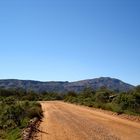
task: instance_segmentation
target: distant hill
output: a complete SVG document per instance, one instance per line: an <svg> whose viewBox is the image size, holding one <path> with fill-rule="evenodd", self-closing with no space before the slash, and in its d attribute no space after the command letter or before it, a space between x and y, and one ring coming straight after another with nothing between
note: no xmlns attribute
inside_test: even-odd
<svg viewBox="0 0 140 140"><path fill-rule="evenodd" d="M7 88L5 89L14 88L22 88L26 90L32 90L36 92L48 91L49 92L58 92L60 93L70 91L74 91L78 92L82 91L85 87L90 87L96 90L103 86L108 88L112 90L119 91L127 91L134 88L134 86L121 81L121 80L116 79L107 77L102 77L100 78L92 79L79 81L75 82L44 82L28 80L16 80L14 79L0 80L0 88Z"/></svg>

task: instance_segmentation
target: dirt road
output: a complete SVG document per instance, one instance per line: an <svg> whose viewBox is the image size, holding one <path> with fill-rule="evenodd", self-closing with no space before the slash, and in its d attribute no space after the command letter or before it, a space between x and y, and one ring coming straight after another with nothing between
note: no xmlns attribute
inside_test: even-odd
<svg viewBox="0 0 140 140"><path fill-rule="evenodd" d="M53 102L43 102L41 103L44 111L44 118L41 124L40 125L40 132L36 135L38 135L36 139L41 140L140 140L140 124L135 122L130 121L125 119L122 119L116 116L105 114L96 110L93 110L86 107L73 105L71 104L55 101Z"/></svg>

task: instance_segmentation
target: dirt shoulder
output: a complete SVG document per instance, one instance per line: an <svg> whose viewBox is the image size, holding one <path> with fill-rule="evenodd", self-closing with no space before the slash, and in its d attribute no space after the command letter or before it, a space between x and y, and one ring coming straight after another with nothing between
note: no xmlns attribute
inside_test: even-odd
<svg viewBox="0 0 140 140"><path fill-rule="evenodd" d="M40 130L35 139L42 140L139 140L140 138L140 123L121 118L115 115L109 114L95 109L91 109L86 107L80 106L75 105L57 101L52 101L54 102L41 102L42 107L44 112L44 117L41 124L40 125L39 130Z"/></svg>

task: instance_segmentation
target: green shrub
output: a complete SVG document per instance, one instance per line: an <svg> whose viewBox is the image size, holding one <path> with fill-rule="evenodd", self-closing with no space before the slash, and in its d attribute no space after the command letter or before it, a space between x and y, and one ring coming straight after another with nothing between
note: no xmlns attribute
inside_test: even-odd
<svg viewBox="0 0 140 140"><path fill-rule="evenodd" d="M0 107L0 132L4 132L2 133L0 133L0 138L2 138L2 137L6 139L12 140L12 139L14 140L20 137L19 134L20 130L24 128L28 125L29 120L35 117L41 119L42 115L43 114L42 109L40 104L36 102L31 102L27 101L23 102L18 102L14 101L12 105L11 99L7 98L9 99L5 101L4 100L2 104L1 102L2 107Z"/></svg>
<svg viewBox="0 0 140 140"><path fill-rule="evenodd" d="M27 114L30 119L35 118L35 117L39 119L41 119L43 114L42 109L40 107L34 106L36 107L32 107L28 110L28 114Z"/></svg>
<svg viewBox="0 0 140 140"><path fill-rule="evenodd" d="M6 139L9 140L21 140L21 130L19 128L15 128L17 129L14 129L8 132L6 136Z"/></svg>

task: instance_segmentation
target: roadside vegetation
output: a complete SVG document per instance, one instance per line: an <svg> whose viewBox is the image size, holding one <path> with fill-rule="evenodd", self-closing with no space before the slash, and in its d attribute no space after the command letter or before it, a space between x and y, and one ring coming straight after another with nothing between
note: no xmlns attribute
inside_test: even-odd
<svg viewBox="0 0 140 140"><path fill-rule="evenodd" d="M13 98L18 101L43 101L58 100L63 100L64 96L64 94L59 94L52 92L48 92L36 93L33 91L28 91L21 89L0 89L0 101L2 101L6 98L11 97L9 98Z"/></svg>
<svg viewBox="0 0 140 140"><path fill-rule="evenodd" d="M115 112L116 112L119 114L126 113L124 114L135 115L140 115L140 86L137 86L135 89L128 92L116 93L118 92L111 91L107 89L104 87L96 91L90 88L86 88L84 91L79 94L77 94L74 92L70 92L65 96L64 101L77 104L83 105L96 108L100 108L105 110L109 110Z"/></svg>
<svg viewBox="0 0 140 140"><path fill-rule="evenodd" d="M22 101L16 99L11 96L7 97L2 97L1 95L0 108L0 139L12 140L16 140L21 139L21 134L23 129L27 127L30 120L34 118L42 119L41 118L43 113L42 112L41 106L40 104L36 102Z"/></svg>

